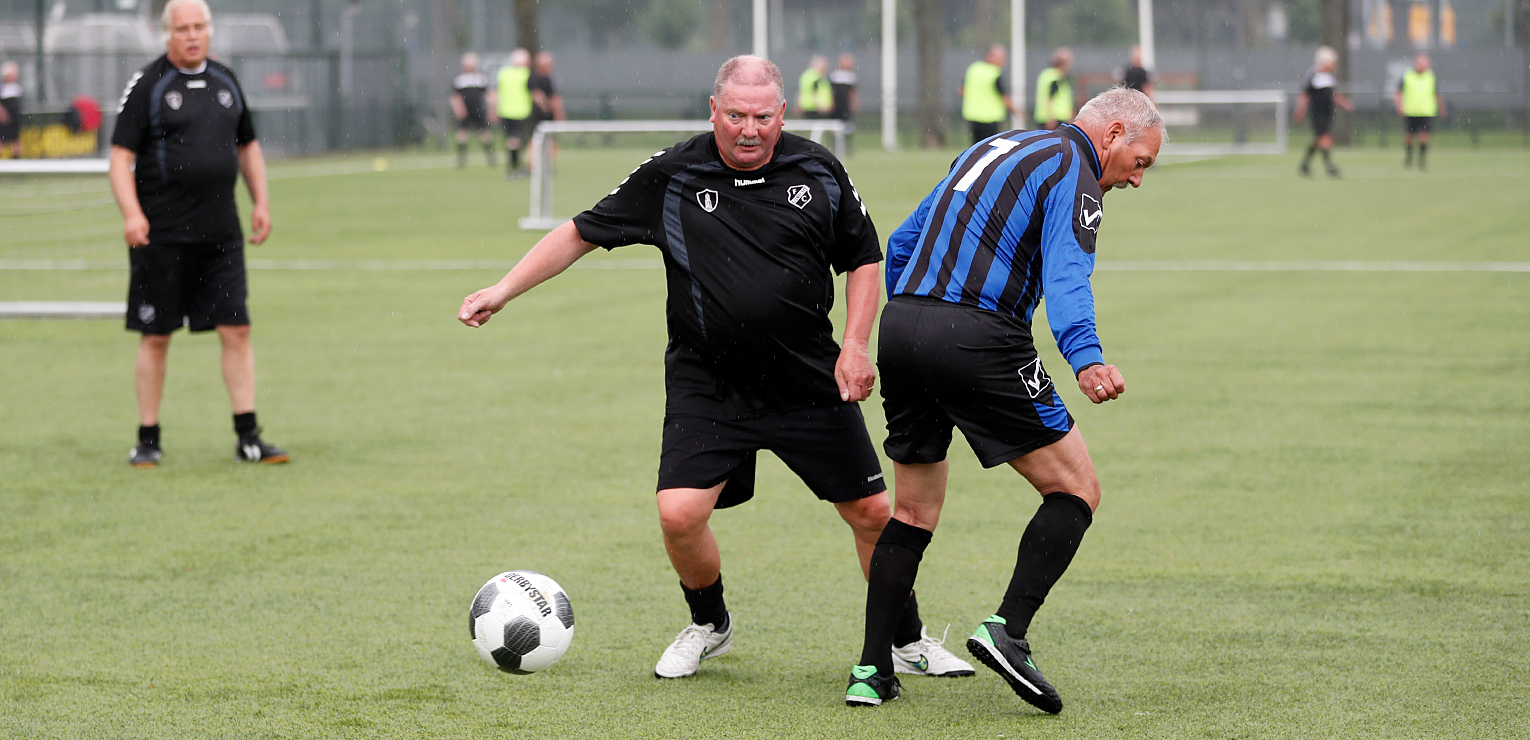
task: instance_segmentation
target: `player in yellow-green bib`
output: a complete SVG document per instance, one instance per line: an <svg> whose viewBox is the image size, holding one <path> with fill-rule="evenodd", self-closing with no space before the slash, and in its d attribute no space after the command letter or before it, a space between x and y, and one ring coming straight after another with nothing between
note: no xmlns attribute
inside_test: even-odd
<svg viewBox="0 0 1530 740"><path fill-rule="evenodd" d="M1445 106L1442 97L1438 94L1436 78L1431 66L1430 59L1426 54L1417 54L1413 66L1404 73L1394 96L1394 101L1399 114L1405 118L1405 167L1411 166L1413 159L1413 146L1416 137L1418 143L1418 168L1424 170L1430 129L1434 118L1444 114Z"/></svg>
<svg viewBox="0 0 1530 740"><path fill-rule="evenodd" d="M530 133L526 125L533 112L533 99L529 88L531 56L526 49L519 48L512 52L509 64L499 69L495 89L491 94L504 136L504 145L507 151L506 179L514 179L525 174L520 165L520 155L524 140Z"/></svg>
<svg viewBox="0 0 1530 740"><path fill-rule="evenodd" d="M996 44L990 47L984 59L972 63L966 71L962 88L962 116L970 125L974 144L1006 130L1009 117L1015 114L1015 108L1003 82L1002 71L1008 56L1004 47Z"/></svg>
<svg viewBox="0 0 1530 740"><path fill-rule="evenodd" d="M796 110L805 118L813 119L829 117L833 110L834 103L831 83L828 78L828 62L824 56L814 55L809 66L799 78L799 87Z"/></svg>
<svg viewBox="0 0 1530 740"><path fill-rule="evenodd" d="M1074 57L1068 48L1058 48L1051 57L1050 65L1037 76L1036 93L1035 122L1048 130L1054 130L1061 124L1072 120L1075 110L1075 98L1069 74Z"/></svg>

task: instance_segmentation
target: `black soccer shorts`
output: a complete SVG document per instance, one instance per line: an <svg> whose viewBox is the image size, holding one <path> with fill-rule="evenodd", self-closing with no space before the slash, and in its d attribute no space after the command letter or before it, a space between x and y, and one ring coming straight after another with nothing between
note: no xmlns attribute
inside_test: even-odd
<svg viewBox="0 0 1530 740"><path fill-rule="evenodd" d="M458 128L464 130L475 131L487 129L489 125L486 112L482 110L475 111L469 110L466 115L458 120Z"/></svg>
<svg viewBox="0 0 1530 740"><path fill-rule="evenodd" d="M1423 116L1409 116L1405 118L1405 127L1406 133L1411 134L1426 133L1431 130L1433 117Z"/></svg>
<svg viewBox="0 0 1530 740"><path fill-rule="evenodd" d="M527 119L521 119L499 118L501 128L506 139L525 139Z"/></svg>
<svg viewBox="0 0 1530 740"><path fill-rule="evenodd" d="M881 319L878 360L889 435L883 449L893 461L904 464L933 464L946 458L954 427L960 429L984 467L994 467L1061 440L1072 428L1073 421L1037 356L1028 325L1018 319L937 299L897 296L885 306Z"/></svg>
<svg viewBox="0 0 1530 740"><path fill-rule="evenodd" d="M1314 137L1328 135L1331 131L1334 114L1331 110L1327 112L1309 111L1309 118Z"/></svg>
<svg viewBox="0 0 1530 740"><path fill-rule="evenodd" d="M250 321L247 305L247 284L242 240L227 243L207 245L153 244L129 249L131 267L126 322L126 329L147 334L169 334L186 325L194 333L226 325L248 325Z"/></svg>
<svg viewBox="0 0 1530 740"><path fill-rule="evenodd" d="M822 500L839 503L861 499L887 490L882 470L858 406L853 403L824 408L810 408L737 420L675 414L665 416L657 490L680 488L706 489L726 481L715 508L726 508L741 504L754 497L756 452L763 449L773 452Z"/></svg>

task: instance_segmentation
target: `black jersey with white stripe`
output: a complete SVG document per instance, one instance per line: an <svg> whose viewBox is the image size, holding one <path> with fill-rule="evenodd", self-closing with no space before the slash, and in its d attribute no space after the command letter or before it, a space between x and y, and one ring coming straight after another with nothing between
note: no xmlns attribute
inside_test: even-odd
<svg viewBox="0 0 1530 740"><path fill-rule="evenodd" d="M464 72L456 76L453 81L453 91L460 96L469 118L482 118L487 116L487 92L489 84L489 79L485 74L474 72Z"/></svg>
<svg viewBox="0 0 1530 740"><path fill-rule="evenodd" d="M1336 76L1331 72L1325 71L1319 67L1312 67L1304 75L1301 82L1301 90L1308 95L1308 106L1309 116L1316 118L1331 117L1334 112L1335 102L1334 98L1337 82Z"/></svg>
<svg viewBox="0 0 1530 740"><path fill-rule="evenodd" d="M1103 361L1097 332L1091 284L1096 236L1103 217L1100 164L1092 143L1078 127L1065 123L1054 131L1009 131L981 141L959 155L947 175L889 238L887 278L888 296L921 296L1015 317L1029 324L1037 306L1045 294L1048 319L1061 352L1076 372Z"/></svg>
<svg viewBox="0 0 1530 740"><path fill-rule="evenodd" d="M224 243L243 239L233 191L239 174L238 149L255 140L255 133L243 91L231 69L210 59L195 72L182 72L163 55L132 76L123 94L111 143L136 152L135 182L140 203L150 225L149 240L155 244Z"/></svg>
<svg viewBox="0 0 1530 740"><path fill-rule="evenodd" d="M663 255L668 280L666 376L669 412L737 417L842 404L833 373L839 350L828 314L834 300L833 272L841 273L881 261L877 233L842 165L824 146L784 132L765 166L748 172L731 169L721 161L713 133L703 134L649 157L598 204L573 219L583 240L609 249L637 243L656 245Z"/></svg>

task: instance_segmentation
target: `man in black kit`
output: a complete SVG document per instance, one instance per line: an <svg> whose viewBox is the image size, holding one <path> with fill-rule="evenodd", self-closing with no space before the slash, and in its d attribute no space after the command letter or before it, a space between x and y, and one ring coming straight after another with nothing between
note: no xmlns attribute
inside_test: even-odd
<svg viewBox="0 0 1530 740"><path fill-rule="evenodd" d="M557 93L551 77L555 60L550 52L543 51L536 54L534 66L528 84L533 103L533 115L527 131L528 139L542 121L551 120L564 120L565 116L561 95Z"/></svg>
<svg viewBox="0 0 1530 740"><path fill-rule="evenodd" d="M1353 112L1353 105L1347 97L1337 91L1337 78L1335 74L1338 63L1338 53L1330 47L1322 46L1315 53L1315 64L1302 78L1300 97L1293 113L1293 121L1299 122L1304 114L1309 117L1314 137L1300 164L1299 171L1302 176L1310 176L1310 163L1314 153L1321 153L1327 173L1331 178L1339 178L1341 174L1331 157L1331 150L1333 146L1332 125L1336 105Z"/></svg>
<svg viewBox="0 0 1530 740"><path fill-rule="evenodd" d="M458 315L463 324L478 328L513 299L595 250L645 242L660 247L667 272L666 404L657 498L665 546L691 610L691 620L654 667L656 677L692 676L702 660L730 651L734 626L723 599L719 550L707 521L714 509L739 505L753 496L755 457L762 448L776 453L820 499L831 501L851 528L863 571L891 512L880 467L856 402L866 399L876 377L866 349L879 298L877 235L843 166L823 146L781 131L786 102L779 69L766 59L742 55L722 64L711 100L713 130L660 152L639 165L608 197L545 236L500 283L467 296ZM943 676L972 675L974 670L924 633L912 595L898 621L893 650L901 672ZM834 298L831 271L847 273L844 347L835 344L828 312Z"/></svg>
<svg viewBox="0 0 1530 740"><path fill-rule="evenodd" d="M1121 86L1144 93L1151 100L1154 96L1154 86L1151 79L1151 74L1143 65L1143 54L1140 46L1132 46L1130 52L1130 63L1124 73Z"/></svg>
<svg viewBox="0 0 1530 740"><path fill-rule="evenodd" d="M457 156L457 165L460 169L466 165L468 139L471 131L477 131L490 168L495 166L492 134L489 127L487 97L489 78L478 70L479 61L476 54L470 52L463 55L461 63L462 72L454 78L450 105L459 126L456 134Z"/></svg>
<svg viewBox="0 0 1530 740"><path fill-rule="evenodd" d="M138 442L129 459L135 467L154 467L162 457L158 420L170 335L185 324L194 332L216 329L222 345L222 372L233 406L237 461L287 463L287 453L261 440L256 420L254 356L251 348L243 242L234 193L237 177L243 175L252 200L252 242L262 244L271 230L264 163L244 95L231 69L206 58L212 31L211 13L204 0L169 0L162 15L168 52L135 74L125 89L112 139L109 182L123 216L131 269L126 328L142 333L134 376L140 419Z"/></svg>

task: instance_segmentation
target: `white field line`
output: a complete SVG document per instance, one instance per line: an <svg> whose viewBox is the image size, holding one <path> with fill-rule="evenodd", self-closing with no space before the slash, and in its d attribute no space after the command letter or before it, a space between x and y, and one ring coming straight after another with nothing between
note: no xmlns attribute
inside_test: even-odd
<svg viewBox="0 0 1530 740"><path fill-rule="evenodd" d="M1452 261L1248 261L1222 260L1167 260L1163 261L1102 261L1095 266L1098 271L1172 272L1502 272L1513 273L1530 272L1530 262ZM249 259L247 265L250 270L283 271L444 271L507 270L515 265L515 260L389 260ZM0 271L52 271L127 270L126 260L46 259L0 259ZM574 269L601 270L654 270L663 268L663 261L655 259L606 259L575 263Z"/></svg>

